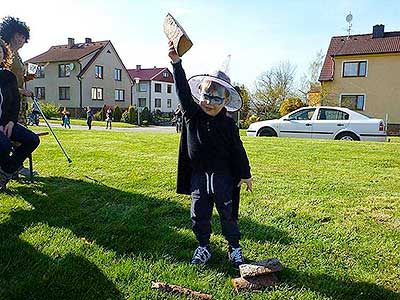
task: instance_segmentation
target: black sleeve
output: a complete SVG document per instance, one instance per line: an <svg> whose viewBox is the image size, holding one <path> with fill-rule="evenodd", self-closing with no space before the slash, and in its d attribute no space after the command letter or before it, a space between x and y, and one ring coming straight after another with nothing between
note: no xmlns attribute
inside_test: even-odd
<svg viewBox="0 0 400 300"><path fill-rule="evenodd" d="M9 121L13 121L15 125L18 121L18 117L20 109L20 105L21 101L18 86L17 80L14 74L10 72L9 73L9 81L8 79L10 91L9 96L10 94L10 98L5 101L9 101L8 110L6 113L6 118L7 124Z"/></svg>
<svg viewBox="0 0 400 300"><path fill-rule="evenodd" d="M198 111L199 107L193 99L189 85L186 76L184 69L182 68L182 64L181 60L178 62L172 64L173 66L176 90L181 104L181 109L184 116L188 120Z"/></svg>
<svg viewBox="0 0 400 300"><path fill-rule="evenodd" d="M239 129L236 125L232 119L233 141L232 150L233 160L237 169L235 173L241 178L239 179L246 179L251 178L250 166L248 158L242 142L240 138Z"/></svg>

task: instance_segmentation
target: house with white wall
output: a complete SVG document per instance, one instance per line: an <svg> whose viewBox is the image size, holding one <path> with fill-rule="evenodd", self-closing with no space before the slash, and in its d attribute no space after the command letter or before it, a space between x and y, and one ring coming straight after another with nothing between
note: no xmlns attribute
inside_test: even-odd
<svg viewBox="0 0 400 300"><path fill-rule="evenodd" d="M162 112L174 112L178 104L178 98L176 93L173 75L166 67L159 68L155 67L151 68L142 68L141 65L137 65L135 69L128 69L133 84L132 90L133 104L137 107L141 108L146 107L152 112L158 110Z"/></svg>

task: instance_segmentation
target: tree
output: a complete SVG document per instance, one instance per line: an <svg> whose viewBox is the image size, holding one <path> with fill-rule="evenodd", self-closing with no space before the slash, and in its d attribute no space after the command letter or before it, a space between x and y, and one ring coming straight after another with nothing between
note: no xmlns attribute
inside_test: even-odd
<svg viewBox="0 0 400 300"><path fill-rule="evenodd" d="M304 103L298 98L289 98L285 100L284 100L281 105L279 111L281 115L282 116L283 116L295 110L304 106Z"/></svg>
<svg viewBox="0 0 400 300"><path fill-rule="evenodd" d="M323 64L324 58L324 53L321 48L316 54L309 64L308 72L307 74L303 74L302 78L300 80L300 90L302 94L302 98L307 101L307 96L312 87L320 86L320 82L318 81Z"/></svg>
<svg viewBox="0 0 400 300"><path fill-rule="evenodd" d="M297 93L295 87L294 80L295 82L295 73L296 67L289 62L282 62L265 72L257 79L256 84L255 98L251 101L257 116L263 119L269 119L279 117L279 110L280 106L284 100L291 97L295 97Z"/></svg>
<svg viewBox="0 0 400 300"><path fill-rule="evenodd" d="M245 120L247 118L250 111L250 97L249 93L247 89L244 84L240 85L236 84L237 85L234 85L235 90L241 95L243 101L243 105L240 111L240 118L241 120Z"/></svg>

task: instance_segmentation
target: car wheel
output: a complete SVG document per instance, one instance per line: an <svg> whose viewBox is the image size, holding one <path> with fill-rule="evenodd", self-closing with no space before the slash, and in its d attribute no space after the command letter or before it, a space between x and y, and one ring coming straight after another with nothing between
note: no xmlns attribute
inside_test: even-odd
<svg viewBox="0 0 400 300"><path fill-rule="evenodd" d="M271 128L263 128L258 132L257 136L272 137L276 137L277 135L275 131Z"/></svg>
<svg viewBox="0 0 400 300"><path fill-rule="evenodd" d="M344 133L339 135L336 139L339 140L356 141L359 141L359 139L355 134L348 132L350 133Z"/></svg>

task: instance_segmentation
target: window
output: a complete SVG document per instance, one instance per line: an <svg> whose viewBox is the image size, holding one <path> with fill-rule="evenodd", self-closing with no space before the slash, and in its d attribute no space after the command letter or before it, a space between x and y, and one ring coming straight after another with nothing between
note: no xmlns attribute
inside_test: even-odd
<svg viewBox="0 0 400 300"><path fill-rule="evenodd" d="M157 108L161 108L161 99L160 98L156 98L155 101L155 107Z"/></svg>
<svg viewBox="0 0 400 300"><path fill-rule="evenodd" d="M159 83L155 83L155 92L157 92L161 93L161 84Z"/></svg>
<svg viewBox="0 0 400 300"><path fill-rule="evenodd" d="M92 100L103 100L103 88L99 88L93 87L91 92L92 96Z"/></svg>
<svg viewBox="0 0 400 300"><path fill-rule="evenodd" d="M147 84L145 83L140 83L139 86L139 92L147 92Z"/></svg>
<svg viewBox="0 0 400 300"><path fill-rule="evenodd" d="M163 77L166 78L170 77L169 76L169 73L166 71L163 72Z"/></svg>
<svg viewBox="0 0 400 300"><path fill-rule="evenodd" d="M289 119L292 120L311 120L313 115L315 111L315 108L310 108L312 109L306 109L299 111L296 112L290 115L289 114Z"/></svg>
<svg viewBox="0 0 400 300"><path fill-rule="evenodd" d="M137 99L139 100L138 106L141 107L146 107L146 98L141 98Z"/></svg>
<svg viewBox="0 0 400 300"><path fill-rule="evenodd" d="M45 99L45 87L35 87L35 94L38 99Z"/></svg>
<svg viewBox="0 0 400 300"><path fill-rule="evenodd" d="M167 99L167 108L172 108L172 100L171 99Z"/></svg>
<svg viewBox="0 0 400 300"><path fill-rule="evenodd" d="M39 66L37 67L36 76L38 78L45 78L44 67L45 66Z"/></svg>
<svg viewBox="0 0 400 300"><path fill-rule="evenodd" d="M341 98L340 105L341 107L345 107L354 110L364 110L365 102L365 95L342 95Z"/></svg>
<svg viewBox="0 0 400 300"><path fill-rule="evenodd" d="M338 110L330 109L320 109L319 112L318 116L318 120L347 120L349 119L349 115L346 113Z"/></svg>
<svg viewBox="0 0 400 300"><path fill-rule="evenodd" d="M69 77L71 73L70 66L67 64L58 64L59 68L58 73L59 73L59 77Z"/></svg>
<svg viewBox="0 0 400 300"><path fill-rule="evenodd" d="M116 81L121 81L121 77L122 71L121 69L115 69L114 72L114 77Z"/></svg>
<svg viewBox="0 0 400 300"><path fill-rule="evenodd" d="M100 66L96 65L95 68L95 77L99 79L103 79L103 66Z"/></svg>
<svg viewBox="0 0 400 300"><path fill-rule="evenodd" d="M125 99L124 100L124 95L125 91L120 89L116 89L115 92L115 101L124 101Z"/></svg>
<svg viewBox="0 0 400 300"><path fill-rule="evenodd" d="M167 93L172 93L172 85L167 85Z"/></svg>
<svg viewBox="0 0 400 300"><path fill-rule="evenodd" d="M344 62L343 65L343 77L364 77L366 76L367 66L367 62L365 61L359 61L357 62Z"/></svg>
<svg viewBox="0 0 400 300"><path fill-rule="evenodd" d="M62 100L70 100L70 87L59 87L59 99Z"/></svg>

